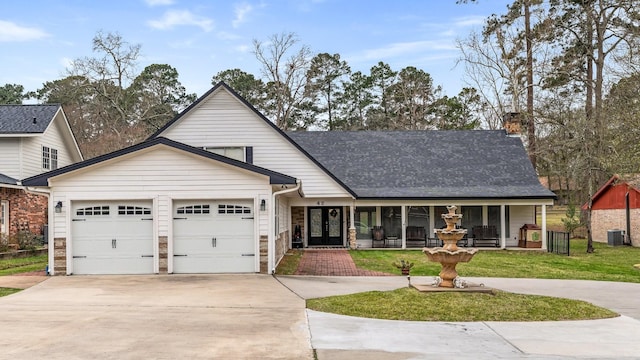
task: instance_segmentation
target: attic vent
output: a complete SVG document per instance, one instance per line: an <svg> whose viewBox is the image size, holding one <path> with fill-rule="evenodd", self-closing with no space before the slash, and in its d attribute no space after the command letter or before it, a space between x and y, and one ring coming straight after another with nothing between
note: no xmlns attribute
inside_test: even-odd
<svg viewBox="0 0 640 360"><path fill-rule="evenodd" d="M35 116L33 119L33 124L37 124L37 119Z"/></svg>

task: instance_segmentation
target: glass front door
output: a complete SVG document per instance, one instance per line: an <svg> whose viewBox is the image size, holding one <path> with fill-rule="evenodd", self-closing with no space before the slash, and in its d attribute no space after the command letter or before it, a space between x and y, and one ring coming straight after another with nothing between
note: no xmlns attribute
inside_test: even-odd
<svg viewBox="0 0 640 360"><path fill-rule="evenodd" d="M308 242L308 246L338 246L343 245L343 234L342 223L343 213L341 207L309 207L308 212L309 225Z"/></svg>

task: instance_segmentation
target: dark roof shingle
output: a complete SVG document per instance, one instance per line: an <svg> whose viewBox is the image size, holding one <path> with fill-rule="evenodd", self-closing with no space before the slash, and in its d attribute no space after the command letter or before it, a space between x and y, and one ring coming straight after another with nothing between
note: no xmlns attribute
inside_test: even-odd
<svg viewBox="0 0 640 360"><path fill-rule="evenodd" d="M0 174L0 184L15 185L17 185L18 181L18 180L8 176L1 173Z"/></svg>
<svg viewBox="0 0 640 360"><path fill-rule="evenodd" d="M0 134L32 134L43 133L49 125L61 105L55 104L45 104L43 105L0 105Z"/></svg>
<svg viewBox="0 0 640 360"><path fill-rule="evenodd" d="M287 132L288 136L292 139L361 198L469 199L474 198L555 198L554 194L541 185L520 139L506 136L504 131L473 130L469 131L365 131Z"/></svg>

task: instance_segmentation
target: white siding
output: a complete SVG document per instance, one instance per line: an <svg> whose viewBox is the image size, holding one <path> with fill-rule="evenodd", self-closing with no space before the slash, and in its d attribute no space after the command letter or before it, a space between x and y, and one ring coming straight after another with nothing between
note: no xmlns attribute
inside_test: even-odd
<svg viewBox="0 0 640 360"><path fill-rule="evenodd" d="M268 197L272 190L267 177L206 159L190 155L179 150L163 146L158 146L128 156L117 161L106 162L98 167L60 177L52 181L53 203L63 202L63 214L54 214L55 230L54 237L68 237L65 210L69 209L69 200L139 199L157 199L158 207L158 236L169 236L169 222L172 218L170 199L228 199ZM266 221L266 215L259 218L260 222ZM259 228L263 229L263 224L259 224Z"/></svg>
<svg viewBox="0 0 640 360"><path fill-rule="evenodd" d="M270 204L271 198L270 194L262 194L256 201L254 206L255 212L255 218L259 218L258 230L260 235L265 235L265 236L269 234L269 211L268 211ZM266 203L266 208L263 212L260 207L260 203L263 198Z"/></svg>
<svg viewBox="0 0 640 360"><path fill-rule="evenodd" d="M20 169L20 152L21 140L18 138L8 138L0 137L0 173L13 178L19 179L21 178Z"/></svg>
<svg viewBox="0 0 640 360"><path fill-rule="evenodd" d="M289 230L289 225L291 218L290 212L289 211L290 207L289 206L289 202L288 198L284 197L279 197L279 207L278 211L279 217L278 216L279 222L279 232L282 233ZM290 232L290 236L293 234Z"/></svg>
<svg viewBox="0 0 640 360"><path fill-rule="evenodd" d="M303 183L303 191L307 197L344 197L350 195L323 171L289 142L261 119L252 111L225 90L221 89L203 100L199 105L170 128L163 132L162 136L197 147L214 146L253 146L253 164L301 179Z"/></svg>
<svg viewBox="0 0 640 360"><path fill-rule="evenodd" d="M534 206L513 206L513 204L510 208L509 220L510 224L510 237L507 241L507 246L518 246L519 234L520 228L525 224L535 224L535 215Z"/></svg>
<svg viewBox="0 0 640 360"><path fill-rule="evenodd" d="M42 168L42 147L45 146L57 150L58 162L58 168L74 163L74 157L75 147L70 141L65 141L65 135L67 132L62 112L58 112L57 115L42 136L23 138L22 153L22 170L20 175L20 179L36 175L51 170Z"/></svg>

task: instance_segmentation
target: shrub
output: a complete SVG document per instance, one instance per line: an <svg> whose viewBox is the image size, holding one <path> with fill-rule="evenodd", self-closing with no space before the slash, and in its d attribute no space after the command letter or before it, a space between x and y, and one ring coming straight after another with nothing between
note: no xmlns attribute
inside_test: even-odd
<svg viewBox="0 0 640 360"><path fill-rule="evenodd" d="M561 219L565 227L565 231L569 233L573 238L575 230L583 226L583 224L578 213L575 205L571 204L567 208L565 217Z"/></svg>
<svg viewBox="0 0 640 360"><path fill-rule="evenodd" d="M8 252L11 250L9 244L9 240L8 236L4 234L0 234L0 253L7 252Z"/></svg>
<svg viewBox="0 0 640 360"><path fill-rule="evenodd" d="M17 235L16 234L16 239L15 243L17 243L20 250L34 250L40 245L41 241L39 240L39 236L34 234L29 231L19 231Z"/></svg>

